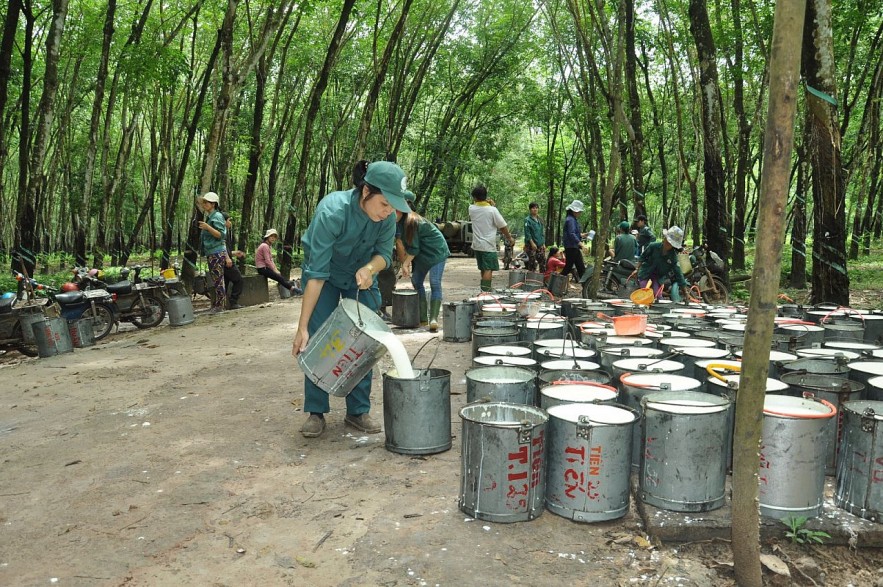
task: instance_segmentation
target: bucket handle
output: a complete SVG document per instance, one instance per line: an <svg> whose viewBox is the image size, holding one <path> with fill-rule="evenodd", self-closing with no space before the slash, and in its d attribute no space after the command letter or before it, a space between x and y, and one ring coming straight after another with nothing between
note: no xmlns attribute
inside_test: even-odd
<svg viewBox="0 0 883 587"><path fill-rule="evenodd" d="M435 350L428 364L425 369L427 375L433 363L437 356L440 346L441 339L437 336L435 336L426 341L418 350L411 361L413 365L421 351L431 342L435 340L437 343Z"/></svg>
<svg viewBox="0 0 883 587"><path fill-rule="evenodd" d="M816 414L801 414L800 417L804 419L826 419L837 415L837 408L829 402L825 400L813 397L808 397L804 396L804 398L810 401L818 402L828 407L832 411L823 415L822 413ZM794 417L794 414L790 414L786 412L780 412L776 410L768 409L764 409L764 413L778 416L789 417Z"/></svg>
<svg viewBox="0 0 883 587"><path fill-rule="evenodd" d="M722 375L717 372L717 370L727 370L741 373L741 365L730 365L713 363L706 366L706 371L712 376L726 383L728 387L732 386L736 387L739 385L731 381L726 380Z"/></svg>
<svg viewBox="0 0 883 587"><path fill-rule="evenodd" d="M836 313L840 312L853 313L859 316L863 324L865 320L862 314L856 310L849 307L839 306L831 311L820 320L819 324L823 324L831 316Z"/></svg>

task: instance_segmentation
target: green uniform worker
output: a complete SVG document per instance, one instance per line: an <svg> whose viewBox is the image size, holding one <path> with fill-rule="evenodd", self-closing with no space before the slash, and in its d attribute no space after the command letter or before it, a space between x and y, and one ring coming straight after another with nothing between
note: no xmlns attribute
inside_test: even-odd
<svg viewBox="0 0 883 587"><path fill-rule="evenodd" d="M613 252L614 250L613 260L616 262L623 260L633 261L636 255L637 246L637 242L634 236L630 232L630 226L628 221L622 221L619 226L620 233L615 237Z"/></svg>
<svg viewBox="0 0 883 587"><path fill-rule="evenodd" d="M683 245L684 234L682 229L673 225L670 229L663 231L664 239L660 242L654 242L645 247L638 261L637 269L633 272L632 277L637 276L640 287L646 287L648 281L652 281L656 286L660 285L663 279L671 275L673 283L671 296L673 301L681 301L677 286L688 288L689 286L680 268L677 257L677 252Z"/></svg>
<svg viewBox="0 0 883 587"><path fill-rule="evenodd" d="M403 275L411 278L411 282L418 294L420 317L420 322L424 325L428 323L430 332L436 332L438 328L438 317L443 297L442 290L442 281L446 260L450 253L446 240L434 223L430 222L415 212L407 214L397 213L400 228L398 232L404 247L405 255L402 259ZM428 273L431 292L428 306L424 282ZM409 192L404 195L409 202L414 202L413 194Z"/></svg>
<svg viewBox="0 0 883 587"><path fill-rule="evenodd" d="M302 238L304 253L303 270L304 290L301 314L291 353L295 356L305 349L310 338L337 307L341 298L355 299L358 291L363 290L358 300L376 311L380 303L380 296L375 277L378 272L391 264L395 233L394 210L409 211L403 193L406 189L405 175L399 166L385 161L358 166L353 174L358 188L351 190L330 193L319 202L312 220ZM368 373L346 397L346 423L364 432L377 433L381 427L369 417L372 373ZM311 414L300 431L306 437L318 437L325 429L324 414L330 411L328 394L305 377L304 412Z"/></svg>
<svg viewBox="0 0 883 587"><path fill-rule="evenodd" d="M524 246L528 256L528 261L526 267L529 271L545 270L543 266L544 255L544 228L539 217L539 204L532 201L529 205L529 214L524 221Z"/></svg>

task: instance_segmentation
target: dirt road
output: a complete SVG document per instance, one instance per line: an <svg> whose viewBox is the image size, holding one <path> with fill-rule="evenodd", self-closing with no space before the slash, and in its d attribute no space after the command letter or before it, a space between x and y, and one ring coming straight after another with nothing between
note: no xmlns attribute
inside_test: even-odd
<svg viewBox="0 0 883 587"><path fill-rule="evenodd" d="M618 522L579 525L548 512L530 523L496 524L471 519L457 508L460 470L460 409L465 403L465 370L470 363L468 343L443 343L434 366L451 371L454 448L438 455L410 457L385 450L383 433L366 437L343 425L344 400L334 398L325 436L311 441L301 437L303 381L290 350L300 301L274 299L271 303L211 317L201 314L191 326L140 331L125 329L92 348L46 359L0 358L0 585L486 585L732 585L728 544L655 545L645 540L635 509ZM793 560L808 553L820 563L830 585L873 585L883 560L879 552L820 549L810 551L783 545ZM478 276L471 259L453 258L446 273L446 299L460 299L476 291ZM416 330L399 332L411 355L433 334ZM376 372L373 415L382 420L383 410L379 373L391 366L383 360Z"/></svg>

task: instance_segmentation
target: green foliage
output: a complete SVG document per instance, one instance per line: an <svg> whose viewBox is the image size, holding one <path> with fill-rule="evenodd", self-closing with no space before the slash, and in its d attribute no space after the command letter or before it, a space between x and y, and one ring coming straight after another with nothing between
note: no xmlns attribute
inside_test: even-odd
<svg viewBox="0 0 883 587"><path fill-rule="evenodd" d="M790 517L782 520L789 530L785 532L785 537L791 540L792 544L800 544L802 545L815 543L820 544L824 544L824 539L831 538L829 534L823 531L809 529L805 525L809 518L801 516L796 517Z"/></svg>

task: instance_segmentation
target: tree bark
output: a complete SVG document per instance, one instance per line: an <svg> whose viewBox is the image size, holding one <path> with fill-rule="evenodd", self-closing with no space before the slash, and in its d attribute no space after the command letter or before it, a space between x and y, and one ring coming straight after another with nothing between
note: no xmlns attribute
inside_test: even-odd
<svg viewBox="0 0 883 587"><path fill-rule="evenodd" d="M733 448L733 488L732 544L737 585L744 587L759 587L763 585L760 555L758 470L763 407L780 274L783 241L799 77L800 50L793 42L803 27L804 0L781 0L776 5L771 55L769 104L764 141L764 167L762 172L758 237L742 367L736 402L736 412Z"/></svg>
<svg viewBox="0 0 883 587"><path fill-rule="evenodd" d="M806 271L807 267L806 248L807 219L806 210L806 195L808 191L806 184L807 166L806 158L802 146L798 146L798 169L795 199L792 208L792 215L791 246L792 250L791 259L790 287L803 290L806 286Z"/></svg>
<svg viewBox="0 0 883 587"><path fill-rule="evenodd" d="M802 65L807 86L806 101L805 142L812 169L813 219L813 259L811 303L831 302L845 306L849 305L849 280L846 257L846 204L845 181L841 158L841 139L836 110L836 80L830 0L809 0L806 5L806 17L804 21Z"/></svg>
<svg viewBox="0 0 883 587"><path fill-rule="evenodd" d="M644 138L642 121L640 96L638 92L637 77L637 60L635 38L635 13L634 0L624 1L625 19L625 79L628 92L630 137L629 159L631 172L631 180L632 198L634 206L634 215L646 214L645 197L645 187L643 166L644 150Z"/></svg>

